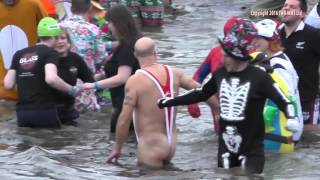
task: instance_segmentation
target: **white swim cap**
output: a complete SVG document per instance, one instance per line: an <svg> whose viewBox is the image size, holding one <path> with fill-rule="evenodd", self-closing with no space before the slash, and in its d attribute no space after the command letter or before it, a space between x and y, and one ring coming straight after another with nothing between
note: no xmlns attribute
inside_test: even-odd
<svg viewBox="0 0 320 180"><path fill-rule="evenodd" d="M265 19L260 21L255 24L258 31L258 36L260 36L264 37L268 39L276 39L278 35L277 28L277 23L274 21L270 19Z"/></svg>

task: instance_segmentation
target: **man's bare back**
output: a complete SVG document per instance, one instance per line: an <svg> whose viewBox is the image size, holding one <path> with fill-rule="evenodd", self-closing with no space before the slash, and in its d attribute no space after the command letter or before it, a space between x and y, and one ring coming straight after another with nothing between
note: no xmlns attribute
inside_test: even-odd
<svg viewBox="0 0 320 180"><path fill-rule="evenodd" d="M164 86L168 80L168 75L166 78L166 73L163 65L158 64L154 64L141 70L132 77L132 80L140 83L134 83L131 88L136 89L137 95L137 104L135 110L135 128L138 141L138 160L145 161L152 161L156 162L160 160L164 162L165 161L169 161L173 156L175 152L176 140L176 127L175 122L176 112L174 112L174 116L171 118L172 128L170 129L170 124L166 122L165 109L159 109L157 105L157 99L163 96L162 95L156 84L145 74L140 71L148 72L158 80L160 84ZM173 85L174 93L177 94L179 86L178 82L180 77L180 73L173 69L172 71L173 77Z"/></svg>
<svg viewBox="0 0 320 180"><path fill-rule="evenodd" d="M162 167L165 163L169 162L175 153L176 143L176 125L175 121L176 113L175 108L158 109L157 100L165 96L177 96L179 91L179 87L186 89L191 89L201 86L190 77L185 75L179 70L165 65L157 64L156 58L155 45L152 39L144 37L138 40L135 46L135 54L138 59L142 69L138 71L127 80L125 90L125 97L121 113L118 122L116 132L116 144L114 149L106 161L111 163L113 159L117 160L119 158L122 146L128 134L128 130L131 122L131 115L134 114L134 121L138 144L137 155L139 163L151 167Z"/></svg>

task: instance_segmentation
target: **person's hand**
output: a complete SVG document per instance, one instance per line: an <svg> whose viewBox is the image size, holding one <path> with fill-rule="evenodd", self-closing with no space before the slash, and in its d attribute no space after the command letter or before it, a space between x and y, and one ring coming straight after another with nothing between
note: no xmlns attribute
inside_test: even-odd
<svg viewBox="0 0 320 180"><path fill-rule="evenodd" d="M86 83L82 84L81 88L86 90L89 89L95 89L94 84L95 83Z"/></svg>
<svg viewBox="0 0 320 180"><path fill-rule="evenodd" d="M295 118L288 118L287 121L286 125L286 129L292 132L297 132L299 129L299 121Z"/></svg>
<svg viewBox="0 0 320 180"><path fill-rule="evenodd" d="M201 112L199 106L199 105L197 102L196 104L192 104L188 105L188 111L189 113L193 118L197 118L201 116Z"/></svg>
<svg viewBox="0 0 320 180"><path fill-rule="evenodd" d="M119 45L119 41L113 41L112 44L112 48L113 50L117 48Z"/></svg>
<svg viewBox="0 0 320 180"><path fill-rule="evenodd" d="M164 98L162 98L158 99L158 100L157 104L158 102L158 107L161 109L165 108L163 107L167 107L170 105L167 104L169 99L170 100L173 98L166 97Z"/></svg>
<svg viewBox="0 0 320 180"><path fill-rule="evenodd" d="M119 159L120 155L120 151L119 151L115 149L109 154L109 156L107 158L106 163L118 162L116 161Z"/></svg>

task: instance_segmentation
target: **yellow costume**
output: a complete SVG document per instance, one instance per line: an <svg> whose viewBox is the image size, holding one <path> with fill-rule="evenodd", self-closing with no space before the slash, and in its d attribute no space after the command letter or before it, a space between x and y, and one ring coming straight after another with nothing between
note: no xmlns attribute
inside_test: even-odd
<svg viewBox="0 0 320 180"><path fill-rule="evenodd" d="M292 140L293 133L292 132L287 130L286 128L287 118L286 118L284 113L278 110L274 117L274 121L271 127L266 125L266 133L274 134L278 136L282 136L285 140L286 139L290 141L286 143L280 142L267 140L266 139L264 143L265 145L265 149L270 150L277 150L282 153L290 153L294 151L294 144ZM286 96L290 99L289 89L288 86L283 79L279 75L274 72L269 74L275 82L279 85L279 87ZM267 105L274 104L268 100L267 101Z"/></svg>
<svg viewBox="0 0 320 180"><path fill-rule="evenodd" d="M37 40L37 24L46 14L40 5L38 0L17 0L16 4L12 6L5 5L3 1L0 1L0 60L0 99L12 100L16 100L16 93L13 91L8 91L4 89L3 79L5 75L11 64L13 54L18 50L36 44Z"/></svg>
<svg viewBox="0 0 320 180"><path fill-rule="evenodd" d="M275 150L282 153L289 153L294 151L294 144L292 140L293 133L286 129L287 118L286 118L284 113L280 111L276 105L271 101L267 99L264 111L265 130L266 134L265 137L264 146L265 150ZM277 84L286 97L290 99L289 88L284 79L280 76L273 70L268 73ZM270 60L265 53L259 52L255 52L250 54L252 58L252 63L259 64L263 67L263 63Z"/></svg>

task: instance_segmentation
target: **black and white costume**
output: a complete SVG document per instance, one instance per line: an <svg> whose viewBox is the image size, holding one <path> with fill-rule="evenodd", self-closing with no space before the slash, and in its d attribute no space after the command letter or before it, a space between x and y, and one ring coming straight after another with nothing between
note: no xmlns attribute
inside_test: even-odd
<svg viewBox="0 0 320 180"><path fill-rule="evenodd" d="M223 67L213 73L211 79L200 88L192 90L184 94L173 99L162 99L158 102L160 108L164 107L191 104L207 100L217 92L219 96L220 106L220 123L221 129L219 136L218 166L228 168L238 166L244 166L253 172L260 173L263 171L264 161L263 143L265 131L263 116L263 109L267 98L273 100L279 107L282 111L286 112L286 116L290 118L294 116L293 107L288 100L268 74L259 68L250 65L240 72L229 72Z"/></svg>

